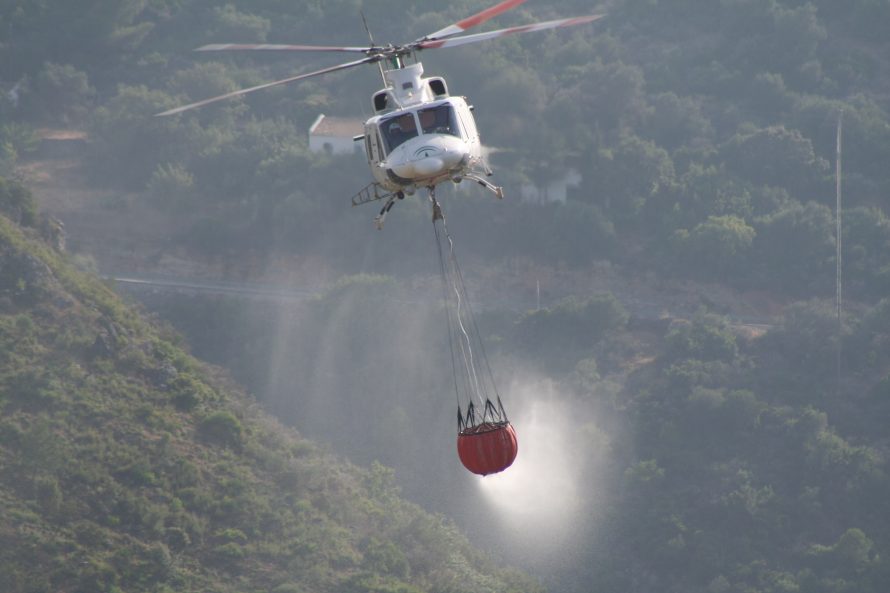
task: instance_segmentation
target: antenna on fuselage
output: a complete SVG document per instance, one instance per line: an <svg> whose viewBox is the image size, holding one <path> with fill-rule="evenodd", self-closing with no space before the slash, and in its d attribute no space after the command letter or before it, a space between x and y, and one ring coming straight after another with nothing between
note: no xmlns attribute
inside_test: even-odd
<svg viewBox="0 0 890 593"><path fill-rule="evenodd" d="M371 47L376 47L371 33L364 14L362 10L360 10L360 14L363 22L364 27L369 37ZM384 86L386 86L386 80L382 64L379 60L377 63L381 76L383 80Z"/></svg>

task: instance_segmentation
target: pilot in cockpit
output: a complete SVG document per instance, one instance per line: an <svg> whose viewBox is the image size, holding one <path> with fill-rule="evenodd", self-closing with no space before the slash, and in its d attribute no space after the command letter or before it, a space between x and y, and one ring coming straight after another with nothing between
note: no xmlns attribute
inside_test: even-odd
<svg viewBox="0 0 890 593"><path fill-rule="evenodd" d="M455 135L451 120L452 120L452 110L450 106L446 105L438 105L440 106L419 110L419 116L422 130L424 134L446 134Z"/></svg>
<svg viewBox="0 0 890 593"><path fill-rule="evenodd" d="M413 113L407 113L391 119L386 122L384 132L391 151L401 144L410 139L418 135Z"/></svg>

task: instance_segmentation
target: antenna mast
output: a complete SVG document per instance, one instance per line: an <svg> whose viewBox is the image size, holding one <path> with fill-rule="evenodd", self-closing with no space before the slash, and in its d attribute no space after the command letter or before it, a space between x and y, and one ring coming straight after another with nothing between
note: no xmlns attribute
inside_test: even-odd
<svg viewBox="0 0 890 593"><path fill-rule="evenodd" d="M373 37L371 33L364 14L362 10L360 10L360 14L363 22L364 27L369 37L370 43L372 47L376 47L374 43ZM387 84L386 79L384 71L382 64L378 60L377 64L385 87Z"/></svg>
<svg viewBox="0 0 890 593"><path fill-rule="evenodd" d="M836 287L837 347L836 352L837 394L840 395L841 387L842 332L842 224L842 132L843 110L838 114L836 141Z"/></svg>

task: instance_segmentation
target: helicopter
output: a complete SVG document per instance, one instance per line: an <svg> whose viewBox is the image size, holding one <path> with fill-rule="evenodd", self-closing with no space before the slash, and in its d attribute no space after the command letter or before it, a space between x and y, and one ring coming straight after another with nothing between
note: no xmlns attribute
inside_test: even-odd
<svg viewBox="0 0 890 593"><path fill-rule="evenodd" d="M169 116L253 92L367 64L377 64L385 87L372 95L373 116L364 123L364 133L353 138L357 142L363 142L373 181L352 197L353 206L381 200L384 204L374 221L381 230L386 215L397 201L423 187L429 191L434 220L442 215L435 197L435 186L448 181L459 183L464 180L476 182L500 199L504 196L503 189L485 179L492 175L470 105L465 97L450 95L445 79L439 76L425 78L422 64L416 54L425 50L460 46L510 35L579 25L595 21L606 15L600 14L554 20L473 34L462 33L522 4L526 0L505 0L482 11L409 43L376 45L365 22L371 46L362 47L268 44L211 44L200 47L195 51L339 52L365 54L361 59L228 93L164 111L156 116Z"/></svg>

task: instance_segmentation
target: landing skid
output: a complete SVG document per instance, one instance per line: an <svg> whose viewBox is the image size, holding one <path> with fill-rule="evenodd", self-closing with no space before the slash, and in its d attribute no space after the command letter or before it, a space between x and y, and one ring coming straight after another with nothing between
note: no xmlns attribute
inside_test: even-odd
<svg viewBox="0 0 890 593"><path fill-rule="evenodd" d="M476 182L490 191L499 199L504 199L504 194L503 187L496 186L480 176L473 173L462 174L461 179L467 179Z"/></svg>
<svg viewBox="0 0 890 593"><path fill-rule="evenodd" d="M405 193L401 191L395 192L389 192L382 189L378 183L374 182L368 185L352 197L352 205L356 206L376 201L384 201L384 205L373 221L378 230L382 230L386 216L397 201L404 199ZM504 192L502 187L494 185L476 173L467 173L453 179L456 182L466 179L477 183L492 193L499 199L503 199ZM434 205L434 217L437 211L441 216L441 211L435 199L435 186L428 186Z"/></svg>

